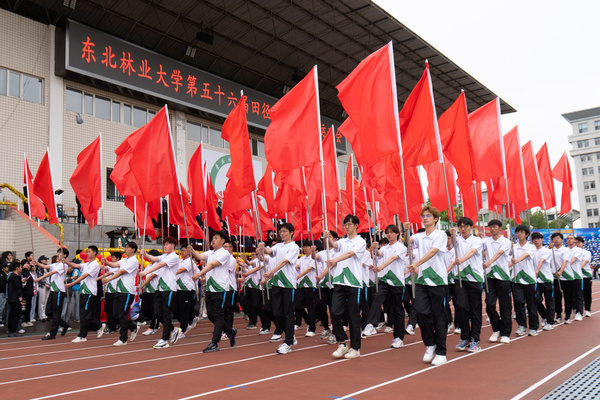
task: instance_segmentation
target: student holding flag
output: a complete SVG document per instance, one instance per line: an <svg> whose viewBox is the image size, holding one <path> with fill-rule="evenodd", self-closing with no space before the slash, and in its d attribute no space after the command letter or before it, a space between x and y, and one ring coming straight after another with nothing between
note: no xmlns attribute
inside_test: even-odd
<svg viewBox="0 0 600 400"><path fill-rule="evenodd" d="M542 329L546 331L554 329L555 309L553 287L553 270L550 262L553 257L553 250L543 246L544 235L538 232L533 232L531 235L532 242L536 248L536 252L534 255L534 266L536 267L537 287L536 291L538 312L542 320Z"/></svg>

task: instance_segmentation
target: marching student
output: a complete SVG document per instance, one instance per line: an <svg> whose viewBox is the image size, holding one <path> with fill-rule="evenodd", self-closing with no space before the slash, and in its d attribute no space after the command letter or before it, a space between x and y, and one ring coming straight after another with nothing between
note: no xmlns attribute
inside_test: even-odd
<svg viewBox="0 0 600 400"><path fill-rule="evenodd" d="M334 286L332 295L331 316L333 327L333 333L338 344L337 350L333 352L333 357L352 359L360 357L361 339L361 324L359 299L361 294L363 267L361 261L366 248L366 242L357 232L360 221L357 216L349 214L344 218L343 225L348 237L336 241L332 240L329 232L325 232L330 247L336 250L336 257L326 262L332 275L332 281ZM345 343L348 338L343 328L342 319L346 306L348 310L350 326L350 349Z"/></svg>
<svg viewBox="0 0 600 400"><path fill-rule="evenodd" d="M275 327L274 333L269 341L274 342L282 340L283 328L281 325L279 320L274 316L270 294L272 287L272 282L262 279L259 283L262 289L267 292L264 296L264 303L262 308L263 310L264 319L259 335L266 335L270 333L271 323L274 323ZM263 265L263 275L274 267L274 259L271 257L266 255L262 252L256 252ZM281 239L278 235L271 243L282 243Z"/></svg>
<svg viewBox="0 0 600 400"><path fill-rule="evenodd" d="M323 326L323 330L319 339L328 339L328 344L335 344L336 340L331 331L329 322L328 307L331 313L331 305L333 286L329 281L329 269L327 265L328 259L333 259L335 256L335 252L333 248L329 248L329 252L325 249L318 252L315 256L317 263L317 273L316 280L321 288L321 297L316 299L316 309L317 317ZM338 240L338 234L334 230L330 230L329 233L331 240L336 241Z"/></svg>
<svg viewBox="0 0 600 400"><path fill-rule="evenodd" d="M251 260L249 260L244 256L244 261L248 268L242 275L242 276L245 281L246 296L244 298L244 303L242 306L245 312L249 317L249 321L246 329L251 330L256 329L259 317L261 321L261 326L265 326L264 316L262 308L262 293L260 287L260 270L261 268L260 261L255 251L251 253Z"/></svg>
<svg viewBox="0 0 600 400"><path fill-rule="evenodd" d="M164 254L157 257L149 255L145 250L140 251L141 256L155 264L139 273L139 277L144 277L156 271L158 281L154 301L154 310L156 317L163 325L161 339L152 347L156 349L169 347L169 342L175 345L182 332L180 328L175 328L172 323L172 310L175 306L175 292L177 291L176 276L175 274L179 266L180 259L175 252L175 248L177 243L175 238L171 237L166 237L163 242Z"/></svg>
<svg viewBox="0 0 600 400"><path fill-rule="evenodd" d="M237 307L238 302L237 295L238 284L237 283L237 274L238 260L233 255L233 245L231 241L227 240L222 247L230 253L230 257L226 268L229 274L229 285L227 292L224 308L224 313L225 321L229 328L233 328L234 311Z"/></svg>
<svg viewBox="0 0 600 400"><path fill-rule="evenodd" d="M551 235L552 244L548 247L553 249L552 257L550 261L551 263L554 279L553 283L554 291L555 315L556 315L555 322L560 323L564 321L562 318L563 306L563 290L561 282L563 280L556 274L561 268L564 260L567 255L568 249L564 244L564 238L562 233L556 232Z"/></svg>
<svg viewBox="0 0 600 400"><path fill-rule="evenodd" d="M457 267L452 263L456 259L454 247L452 243L452 236L454 234L447 230L445 232L447 236L446 252L444 254L444 262L446 266L448 275L447 281L448 283L448 290L446 296L445 308L446 310L446 315L448 323L448 327L447 331L449 334L452 329L459 329L453 333L460 334L460 328L458 328L458 321L456 321L456 326L455 328L453 316L451 311L450 302L452 302L454 306L456 315L456 300L454 284L455 284L455 277L458 282Z"/></svg>
<svg viewBox="0 0 600 400"><path fill-rule="evenodd" d="M103 335L106 325L101 323L97 315L93 312L100 300L97 294L98 286L96 281L101 267L97 259L98 249L96 245L92 245L87 248L88 261L79 265L82 274L74 281L65 285L67 289L77 284L81 283L80 314L80 330L78 336L72 340L73 344L87 341L87 335L89 331L96 331L98 339Z"/></svg>
<svg viewBox="0 0 600 400"><path fill-rule="evenodd" d="M144 281L140 285L140 289L142 293L141 298L142 298L141 309L146 318L149 323L148 329L141 334L147 336L155 334L160 324L154 313L154 300L158 279L154 279L158 276L154 273L146 276ZM160 253L154 249L149 251L150 256L158 257ZM152 263L144 269L152 267Z"/></svg>
<svg viewBox="0 0 600 400"><path fill-rule="evenodd" d="M455 319L457 326L460 331L461 339L456 347L459 350L466 350L470 352L477 352L481 350L480 343L480 337L482 322L482 292L484 279L482 261L483 240L472 233L474 222L470 218L462 217L457 222L459 233L455 243L458 256L451 265L458 268L454 284L455 296ZM455 235L455 229L451 229L451 233ZM458 275L460 273L460 282Z"/></svg>
<svg viewBox="0 0 600 400"><path fill-rule="evenodd" d="M21 313L21 307L25 301L23 297L23 283L21 274L22 270L21 264L17 262L8 262L10 274L7 279L6 283L7 297L7 301L9 308L7 326L8 337L20 337L24 335L18 332L18 324Z"/></svg>
<svg viewBox="0 0 600 400"><path fill-rule="evenodd" d="M271 248L266 248L262 242L259 246L259 251L263 254L271 255L274 259L272 269L263 275L263 284L271 280L272 285L271 294L272 307L274 316L278 319L285 333L285 341L277 348L277 353L282 354L286 354L292 351L291 346L296 343L294 335L294 292L297 286L297 272L295 267L299 254L299 247L293 242L294 226L290 223L284 223L279 230L279 234L283 242L277 244Z"/></svg>
<svg viewBox="0 0 600 400"><path fill-rule="evenodd" d="M584 254L583 259L581 266L582 270L583 286L583 299L584 303L585 317L591 317L591 306L592 298L591 294L592 284L592 279L593 275L590 263L591 259L591 251L584 249L585 239L581 235L575 239L577 239L577 246L581 248Z"/></svg>
<svg viewBox="0 0 600 400"><path fill-rule="evenodd" d="M446 338L448 326L445 308L445 301L448 288L447 277L447 270L444 260L447 243L447 235L443 231L436 229L440 214L436 207L426 205L420 212L422 222L425 232L418 233L411 237L413 248L418 254L418 260L408 266L408 270L417 275L415 290L415 306L422 337L426 350L422 361L436 366L447 363L446 352ZM410 229L410 224L405 222L405 229Z"/></svg>
<svg viewBox="0 0 600 400"><path fill-rule="evenodd" d="M402 347L405 333L404 324L405 313L402 303L405 288L404 285L404 278L407 256L407 249L398 239L400 232L396 225L388 225L385 230L386 237L389 241L389 245L385 246L382 250L378 250L377 257L381 256L383 261L382 263L373 268L373 272L378 275L378 290L375 294L373 303L370 309L367 321L368 323L363 331L365 336L371 336L376 334L376 330L374 325L380 321L382 305L387 301L389 305L388 312L388 325L393 325L393 334L394 338L390 347L397 349ZM378 243L374 241L373 246L377 249Z"/></svg>
<svg viewBox="0 0 600 400"><path fill-rule="evenodd" d="M512 321L511 317L512 311L511 298L511 273L509 268L511 245L511 241L502 235L501 228L502 224L498 219L494 219L488 222L488 227L492 236L484 238L484 248L487 260L483 265L487 277L488 291L486 294L486 312L489 317L493 332L489 339L490 342L498 342L499 337L501 343L507 344L510 343L510 336L512 329ZM500 313L496 312L496 303L499 303Z"/></svg>
<svg viewBox="0 0 600 400"><path fill-rule="evenodd" d="M527 241L530 231L525 225L518 225L515 229L517 240L513 248L513 256L508 266L513 268L514 274L514 286L513 284L516 319L519 327L514 333L518 336L522 336L527 334L527 315L525 309L526 305L529 321L529 336L538 336L539 318L537 309L536 288L537 276L533 258L536 252L536 247Z"/></svg>
<svg viewBox="0 0 600 400"><path fill-rule="evenodd" d="M543 234L534 231L531 235L532 241L536 249L534 256L534 266L536 267L537 285L537 304L538 312L542 320L541 324L544 331L553 330L555 309L554 301L553 278L553 270L550 262L553 250L547 248L543 246Z"/></svg>
<svg viewBox="0 0 600 400"><path fill-rule="evenodd" d="M583 305L578 302L578 290L581 290L581 275L579 271L583 254L582 250L576 245L576 240L574 235L570 234L567 237L567 246L568 248L560 269L555 275L560 278L564 294L565 308L565 324L570 324L574 321L571 318L572 311L576 310L575 321L582 321Z"/></svg>
<svg viewBox="0 0 600 400"><path fill-rule="evenodd" d="M369 293L370 284L375 279L373 271L374 262L373 257L373 249L377 248L373 246L377 243L373 241L363 254L361 261L363 269L362 274L362 288L360 300L361 324L361 332L368 324L370 305ZM375 292L375 288L373 288L373 293Z"/></svg>
<svg viewBox="0 0 600 400"><path fill-rule="evenodd" d="M316 324L316 312L315 297L319 295L315 292L316 284L316 271L315 267L316 261L312 256L316 250L311 241L304 241L302 244L302 249L305 256L298 259L297 266L298 271L297 282L298 289L295 301L296 325L300 325L302 318L306 321L307 327L306 337L311 337L315 336Z"/></svg>
<svg viewBox="0 0 600 400"><path fill-rule="evenodd" d="M206 274L206 291L205 298L208 318L214 325L212 340L203 351L205 353L215 352L221 350L218 346L223 331L229 338L231 348L236 345L236 341L237 329L229 326L225 319L225 304L227 300L227 293L230 289L231 283L230 272L228 268L232 256L224 246L227 240L227 235L222 231L217 231L212 235L211 245L213 249L200 254L190 246L188 246L191 255L197 260L206 262L206 265L198 272L193 275L192 279L197 280Z"/></svg>
<svg viewBox="0 0 600 400"><path fill-rule="evenodd" d="M102 262L112 268L118 270L109 277L102 279L103 285L118 279L116 286L116 292L114 296L113 311L113 315L119 320L120 332L119 340L112 345L115 346L122 346L127 344L127 337L128 329L131 333L129 340L132 341L136 338L139 328L134 322L129 319L129 312L135 299L136 291L135 279L139 267L139 263L136 254L138 248L136 242L130 241L125 244L125 253L126 257L116 262L112 261L108 261L103 257Z"/></svg>
<svg viewBox="0 0 600 400"><path fill-rule="evenodd" d="M118 322L119 321L117 315L114 311L115 296L117 292L116 286L117 287L120 278L117 278L106 284L106 289L104 295L104 310L107 316L107 321L108 333L112 333L116 331ZM99 278L101 282L105 278L110 276L117 272L119 268L114 268L104 264L103 269L104 271ZM119 262L122 258L122 252L111 252L111 258L112 262Z"/></svg>
<svg viewBox="0 0 600 400"><path fill-rule="evenodd" d="M66 296L64 283L65 279L65 275L69 265L74 266L78 265L67 261L70 252L65 248L60 248L57 252L57 261L47 266L42 267L50 271L33 280L36 284L43 279L51 277L50 288L51 292L48 299L52 314L52 323L50 331L41 340L50 340L55 339L59 327L62 327L61 336L65 335L70 325L61 318L62 310L64 302ZM43 264L37 265L42 266Z"/></svg>
<svg viewBox="0 0 600 400"><path fill-rule="evenodd" d="M190 253L187 247L182 247L180 250L180 258L179 266L176 272L176 282L178 286L177 295L177 300L179 320L183 338L187 332L191 329L192 320L194 319L194 312L196 289L196 283L192 278L194 271L195 264L190 258Z"/></svg>

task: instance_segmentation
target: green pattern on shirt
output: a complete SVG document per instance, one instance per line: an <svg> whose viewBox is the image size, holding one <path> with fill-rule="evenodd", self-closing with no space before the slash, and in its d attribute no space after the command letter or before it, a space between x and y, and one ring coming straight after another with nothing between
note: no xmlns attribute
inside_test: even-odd
<svg viewBox="0 0 600 400"><path fill-rule="evenodd" d="M118 293L122 293L129 294L129 292L122 281L120 279L117 283L117 291Z"/></svg>
<svg viewBox="0 0 600 400"><path fill-rule="evenodd" d="M566 280L574 280L573 276L569 275L566 271L567 270L564 270L561 276L563 278Z"/></svg>
<svg viewBox="0 0 600 400"><path fill-rule="evenodd" d="M592 276L591 272L586 271L588 270L582 269L582 273L584 278L592 278Z"/></svg>
<svg viewBox="0 0 600 400"><path fill-rule="evenodd" d="M187 291L189 290L184 284L181 279L177 279L176 284L177 282L178 288L178 289L183 291Z"/></svg>
<svg viewBox="0 0 600 400"><path fill-rule="evenodd" d="M225 292L226 290L220 286L212 276L208 278L206 285L206 291L213 292Z"/></svg>
<svg viewBox="0 0 600 400"><path fill-rule="evenodd" d="M461 279L462 280L466 280L466 281L483 283L483 279L480 274L476 273L473 269L470 264L464 268L460 271Z"/></svg>
<svg viewBox="0 0 600 400"><path fill-rule="evenodd" d="M171 289L161 277L158 282L157 289L159 291L171 291Z"/></svg>
<svg viewBox="0 0 600 400"><path fill-rule="evenodd" d="M56 283L55 282L51 282L50 286L51 291L56 292L60 292L60 290Z"/></svg>
<svg viewBox="0 0 600 400"><path fill-rule="evenodd" d="M546 277L540 270L537 277L544 283L550 283L554 281L551 279L546 278Z"/></svg>
<svg viewBox="0 0 600 400"><path fill-rule="evenodd" d="M497 265L493 265L490 272L488 274L488 278L493 278L505 281L509 281L511 280L509 276L505 272L502 268Z"/></svg>
<svg viewBox="0 0 600 400"><path fill-rule="evenodd" d="M282 287L287 288L294 288L293 284L289 281L282 270L279 270L270 281L272 286Z"/></svg>
<svg viewBox="0 0 600 400"><path fill-rule="evenodd" d="M81 283L81 294L91 295L93 294L89 288L87 286L85 282Z"/></svg>
<svg viewBox="0 0 600 400"><path fill-rule="evenodd" d="M447 285L447 281L443 279L440 275L438 275L432 267L426 267L422 272L420 277L417 277L416 283L429 286L442 286Z"/></svg>
<svg viewBox="0 0 600 400"><path fill-rule="evenodd" d="M404 284L390 269L385 275L380 278L379 279L379 280L388 284L391 286L400 287L404 286Z"/></svg>
<svg viewBox="0 0 600 400"><path fill-rule="evenodd" d="M536 282L537 281L530 276L523 270L521 270L517 275L515 278L515 282L521 284L535 284Z"/></svg>
<svg viewBox="0 0 600 400"><path fill-rule="evenodd" d="M298 288L314 288L314 286L312 282L308 276L306 274L298 284Z"/></svg>
<svg viewBox="0 0 600 400"><path fill-rule="evenodd" d="M356 287L362 287L362 285L360 281L353 275L349 267L345 267L342 271L343 272L339 275L333 278L332 283L345 285L346 283L351 286Z"/></svg>

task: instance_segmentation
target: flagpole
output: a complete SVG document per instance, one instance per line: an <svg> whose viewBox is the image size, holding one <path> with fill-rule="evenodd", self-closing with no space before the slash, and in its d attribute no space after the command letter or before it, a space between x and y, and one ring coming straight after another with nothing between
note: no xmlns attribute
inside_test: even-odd
<svg viewBox="0 0 600 400"><path fill-rule="evenodd" d="M260 217L258 204L257 189L256 179L255 182L255 189L253 192L253 199L255 211L255 225L258 229L258 233L256 236L256 253L258 257L258 247L262 240L262 231L260 221ZM264 260L262 267L260 264L261 260L258 258L259 274L259 282L262 281L263 275L262 269L264 268ZM264 288L261 288L261 295L264 306L265 303L264 292ZM260 288L260 283L258 287Z"/></svg>
<svg viewBox="0 0 600 400"><path fill-rule="evenodd" d="M28 210L29 210L28 214L29 220L30 235L31 243L31 251L35 256L34 245L32 227L31 215L32 211L30 197L30 186L28 170L28 166L25 151L24 153L24 173L26 181L27 193Z"/></svg>
<svg viewBox="0 0 600 400"><path fill-rule="evenodd" d="M340 184L339 179L339 171L338 166L337 153L335 143L335 130L333 124L332 127L332 139L334 143L335 161L336 180L338 189L338 197L340 216L340 221L343 221L342 201ZM336 213L336 221L337 219L337 211ZM337 228L337 220L336 222L336 230ZM343 232L343 227L342 229L342 234Z"/></svg>
<svg viewBox="0 0 600 400"><path fill-rule="evenodd" d="M510 214L511 216L510 209L509 192L508 181L506 163L506 157L505 153L504 142L502 133L500 115L500 106L499 99L497 96L496 101L498 120L498 124L500 143L501 153L501 157L505 182L506 194L507 203L506 204L506 213L509 220L510 220ZM509 237L512 238L512 228L510 228L510 224L508 224L509 230Z"/></svg>
<svg viewBox="0 0 600 400"><path fill-rule="evenodd" d="M371 226L374 227L372 233L370 228L369 232L371 244L371 254L373 258L373 267L376 268L377 266L377 258L378 254L377 249L373 246L374 241L373 239L375 231L375 223L373 214L374 212L374 208L372 204L371 209L371 213L368 218L371 222ZM375 272L375 282L376 292L378 292L378 274L379 273ZM369 204L366 192L366 188L363 187L363 192L365 200L365 205ZM368 215L368 209L367 212Z"/></svg>

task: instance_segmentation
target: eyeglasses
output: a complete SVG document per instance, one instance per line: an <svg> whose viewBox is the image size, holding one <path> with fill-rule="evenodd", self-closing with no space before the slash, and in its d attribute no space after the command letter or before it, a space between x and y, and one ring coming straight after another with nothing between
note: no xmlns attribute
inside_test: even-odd
<svg viewBox="0 0 600 400"><path fill-rule="evenodd" d="M434 216L431 214L425 214L420 216L422 220L427 218L431 218Z"/></svg>
<svg viewBox="0 0 600 400"><path fill-rule="evenodd" d="M346 223L342 225L345 227L350 227L354 226L354 223L348 222L350 223Z"/></svg>

